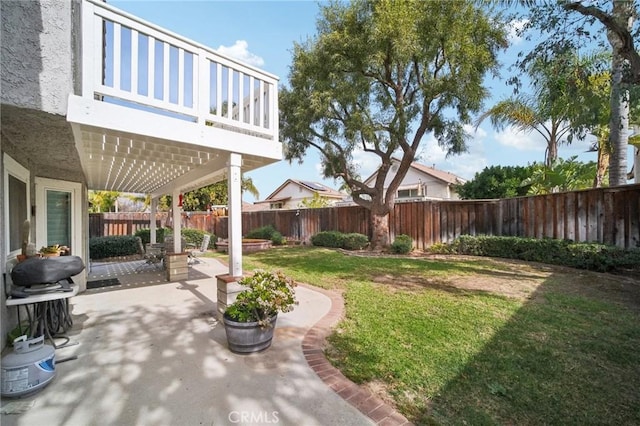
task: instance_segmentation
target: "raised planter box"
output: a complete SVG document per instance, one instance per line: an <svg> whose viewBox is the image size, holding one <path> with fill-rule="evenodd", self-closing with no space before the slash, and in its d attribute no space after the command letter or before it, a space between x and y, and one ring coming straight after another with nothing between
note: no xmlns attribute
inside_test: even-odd
<svg viewBox="0 0 640 426"><path fill-rule="evenodd" d="M242 239L242 253L249 253L258 251L268 249L272 247L272 243L270 240L258 239ZM216 242L216 249L218 252L227 253L228 251L229 241Z"/></svg>

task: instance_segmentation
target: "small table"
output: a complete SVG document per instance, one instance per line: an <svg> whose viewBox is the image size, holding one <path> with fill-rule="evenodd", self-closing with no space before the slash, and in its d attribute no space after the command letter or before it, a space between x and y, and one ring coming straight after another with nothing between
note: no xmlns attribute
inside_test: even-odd
<svg viewBox="0 0 640 426"><path fill-rule="evenodd" d="M16 306L18 317L19 328L21 327L20 314L20 306L24 306L33 305L34 318L30 317L30 332L34 332L34 325L38 319L44 328L43 332L56 349L71 345L68 343L57 347L49 330L48 323L48 309L50 301L59 300L64 300L65 308L68 314L69 303L68 299L76 295L79 289L77 284L72 282L68 284L72 291L60 291L54 290L42 293L35 293L23 298L17 297L9 297L6 301L6 306ZM40 311L39 319L35 317L35 313L38 312L37 306L42 303L42 308Z"/></svg>

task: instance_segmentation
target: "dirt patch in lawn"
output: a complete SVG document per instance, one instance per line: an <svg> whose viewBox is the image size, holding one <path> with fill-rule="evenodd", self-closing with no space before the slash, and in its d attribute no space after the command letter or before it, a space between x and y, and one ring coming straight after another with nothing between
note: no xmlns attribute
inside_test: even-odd
<svg viewBox="0 0 640 426"><path fill-rule="evenodd" d="M566 267L503 259L467 256L448 256L438 255L427 258L440 261L478 261L482 267L437 276L403 275L399 277L390 274L374 277L373 281L399 289L411 291L423 288L433 288L449 292L484 291L521 300L542 298L547 291L554 291L572 295L580 295L624 305L640 311L640 281L637 277L608 274L570 268Z"/></svg>

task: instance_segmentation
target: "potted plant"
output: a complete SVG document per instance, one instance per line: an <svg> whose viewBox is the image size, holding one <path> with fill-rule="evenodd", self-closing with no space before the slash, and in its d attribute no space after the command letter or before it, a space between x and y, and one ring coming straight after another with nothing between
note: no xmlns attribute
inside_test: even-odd
<svg viewBox="0 0 640 426"><path fill-rule="evenodd" d="M40 250L40 254L41 253L43 257L48 257L59 256L60 254L60 246L57 244L53 245L47 246L43 246Z"/></svg>
<svg viewBox="0 0 640 426"><path fill-rule="evenodd" d="M237 353L248 353L261 351L270 347L278 314L292 311L297 302L295 296L295 283L281 272L271 272L263 270L256 270L253 275L242 278L238 283L248 288L239 293L234 303L228 306L223 315L223 320L230 351Z"/></svg>

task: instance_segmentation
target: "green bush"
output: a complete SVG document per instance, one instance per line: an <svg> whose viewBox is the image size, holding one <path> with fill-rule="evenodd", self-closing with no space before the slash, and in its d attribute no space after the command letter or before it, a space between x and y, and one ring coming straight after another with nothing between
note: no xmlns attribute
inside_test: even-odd
<svg viewBox="0 0 640 426"><path fill-rule="evenodd" d="M181 229L181 234L187 244L193 245L199 249L202 244L205 235L210 235L211 237L209 242L208 249L215 249L216 236L208 233L199 229L187 228Z"/></svg>
<svg viewBox="0 0 640 426"><path fill-rule="evenodd" d="M514 237L484 236L461 236L449 244L432 245L430 251L436 253L454 253L470 255L497 257L514 259L560 265L602 272L614 271L623 268L640 268L640 249L631 249L627 250L619 247L593 243L576 243L569 240L541 239Z"/></svg>
<svg viewBox="0 0 640 426"><path fill-rule="evenodd" d="M349 233L343 235L341 247L347 250L361 250L365 248L369 244L368 237L365 235L357 233Z"/></svg>
<svg viewBox="0 0 640 426"><path fill-rule="evenodd" d="M262 227L256 228L248 232L245 236L245 238L254 239L260 239L271 240L274 245L282 245L286 244L286 240L281 233L276 230L272 225L267 225Z"/></svg>
<svg viewBox="0 0 640 426"><path fill-rule="evenodd" d="M403 234L399 234L401 235L397 235L393 243L391 244L390 249L392 253L401 254L406 254L410 252L413 248L413 241L410 236Z"/></svg>
<svg viewBox="0 0 640 426"><path fill-rule="evenodd" d="M357 233L350 233L346 234L336 231L322 231L311 237L311 241L312 245L317 246L335 248L343 248L349 250L360 250L364 248L369 244L368 237L365 235Z"/></svg>
<svg viewBox="0 0 640 426"><path fill-rule="evenodd" d="M275 245L285 245L286 243L286 238L279 232L277 231L272 234L271 240L274 246Z"/></svg>
<svg viewBox="0 0 640 426"><path fill-rule="evenodd" d="M140 229L135 232L134 236L140 237L144 245L150 243L150 228L143 228L145 229ZM171 234L171 229L159 227L160 228L156 228L156 242L160 243L164 242L165 235Z"/></svg>
<svg viewBox="0 0 640 426"><path fill-rule="evenodd" d="M89 257L92 259L99 259L137 254L138 252L137 236L109 236L107 237L94 237L89 239Z"/></svg>
<svg viewBox="0 0 640 426"><path fill-rule="evenodd" d="M335 248L340 248L343 244L344 234L340 232L336 231L321 231L311 237L311 241L312 245L317 246Z"/></svg>

